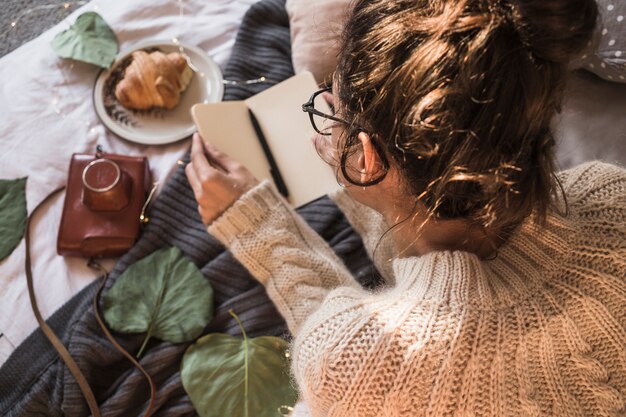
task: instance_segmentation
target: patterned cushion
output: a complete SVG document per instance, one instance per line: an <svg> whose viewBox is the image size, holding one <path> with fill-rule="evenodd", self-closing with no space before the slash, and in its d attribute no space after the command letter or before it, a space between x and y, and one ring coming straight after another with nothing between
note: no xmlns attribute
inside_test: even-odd
<svg viewBox="0 0 626 417"><path fill-rule="evenodd" d="M592 72L605 80L619 82L626 82L626 0L597 0L600 18L596 27L593 39L583 53L572 62L572 68L582 68Z"/></svg>

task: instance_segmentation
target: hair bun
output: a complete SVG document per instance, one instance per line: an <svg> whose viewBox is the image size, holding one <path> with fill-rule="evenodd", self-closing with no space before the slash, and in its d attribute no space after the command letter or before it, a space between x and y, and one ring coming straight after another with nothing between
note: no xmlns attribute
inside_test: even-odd
<svg viewBox="0 0 626 417"><path fill-rule="evenodd" d="M598 14L598 10L595 0L512 0L509 4L511 12L511 18L522 41L536 57L548 61L558 63L567 63L575 54L583 49L591 38Z"/></svg>

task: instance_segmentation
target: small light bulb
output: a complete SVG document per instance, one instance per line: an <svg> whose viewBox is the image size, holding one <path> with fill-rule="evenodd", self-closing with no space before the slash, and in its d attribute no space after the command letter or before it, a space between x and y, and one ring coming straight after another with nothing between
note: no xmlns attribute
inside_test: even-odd
<svg viewBox="0 0 626 417"><path fill-rule="evenodd" d="M179 41L178 40L175 36L173 39L172 37L172 40L174 44L178 44Z"/></svg>
<svg viewBox="0 0 626 417"><path fill-rule="evenodd" d="M70 7L70 3L64 3L63 6L66 10L67 9Z"/></svg>
<svg viewBox="0 0 626 417"><path fill-rule="evenodd" d="M14 21L12 22L11 23L11 27L15 27L17 24L18 23Z"/></svg>

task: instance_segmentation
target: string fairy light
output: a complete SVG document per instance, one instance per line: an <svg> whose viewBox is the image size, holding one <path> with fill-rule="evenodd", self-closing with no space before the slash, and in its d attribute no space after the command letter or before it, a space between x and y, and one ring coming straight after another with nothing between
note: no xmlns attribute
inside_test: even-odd
<svg viewBox="0 0 626 417"><path fill-rule="evenodd" d="M194 64L190 56L186 52L183 45L179 41L178 37L173 37L172 40L173 44L178 47L179 52L185 59L190 68L201 77L204 78L205 74ZM222 82L225 85L245 85L269 82L265 76L261 76L255 79L245 80L227 80L223 79ZM178 24L179 28L182 28L184 24L183 19L184 15L183 10L184 9L183 0L177 0L178 8Z"/></svg>
<svg viewBox="0 0 626 417"><path fill-rule="evenodd" d="M68 115L61 109L62 101L60 98L66 94L59 94L59 89L64 90L72 90L71 94L76 102L81 102L81 98L76 97L76 91L68 88L70 84L68 80L67 71L71 71L74 67L74 62L70 60L57 60L56 65L59 70L62 77L62 83L55 88L51 95L50 104L54 113L65 119ZM59 9L62 11L67 11L68 15L78 7L86 5L89 2L85 0L74 0L55 4L44 4L32 7L23 11L15 18L11 22L6 30L0 34L0 37L18 29L21 25L19 24L21 20L37 11L55 9ZM191 58L186 52L184 47L181 43L178 36L174 36L171 41L178 49L180 53L184 56L191 69L201 77L205 77L205 75L193 62ZM243 80L222 80L223 84L228 85L246 85L260 83L269 82L265 76L261 76L255 79ZM183 34L184 23L184 0L176 0L178 11L178 32ZM84 124L88 129L90 134L95 134L98 126L101 122L90 120L77 121ZM95 2L91 2L89 8L93 11L98 11L100 6ZM68 29L71 25L70 21L64 21Z"/></svg>
<svg viewBox="0 0 626 417"><path fill-rule="evenodd" d="M284 405L282 405L278 407L277 412L282 416L289 416L289 415L293 410L294 408L290 406Z"/></svg>
<svg viewBox="0 0 626 417"><path fill-rule="evenodd" d="M73 70L75 65L74 61L70 60L56 60L55 64L62 78L62 82L54 88L51 94L50 104L52 111L65 120L69 116L62 109L62 104L61 96L67 96L65 92L69 91L75 103L81 102L82 98L77 97L75 90L69 88L70 82L69 83L67 72ZM20 27L19 22L24 18L38 11L44 10L59 9L68 14L62 18L67 30L71 27L72 22L66 20L67 16L81 6L87 5L88 1L84 0L76 0L74 1L68 1L58 4L45 4L36 6L23 11L12 21L9 28L2 33L2 36ZM99 121L83 119L76 122L87 127L89 134L96 134ZM89 7L90 11L98 12L99 8L97 2L92 2Z"/></svg>
<svg viewBox="0 0 626 417"><path fill-rule="evenodd" d="M8 28L0 34L0 36L4 36L13 31L17 31L21 25L19 24L22 19L39 11L59 9L68 15L76 9L89 3L85 0L77 0L75 1L66 1L62 3L38 5L27 9L23 11L15 18L11 22ZM52 91L50 103L53 111L62 118L66 118L67 115L63 112L60 106L61 103L59 91L59 87L63 89L69 85L64 62L65 61L57 60L56 65L59 70L63 80L60 86L59 86ZM82 121L86 126L91 128L90 133L95 133L95 127L91 127L92 121ZM70 70L74 68L74 63L70 61L68 65ZM98 10L97 4L93 4L91 8L95 11ZM67 28L72 24L66 22ZM75 96L75 91L71 93Z"/></svg>
<svg viewBox="0 0 626 417"><path fill-rule="evenodd" d="M74 89L69 88L70 84L68 80L67 71L72 71L74 67L74 61L70 60L56 60L56 65L62 77L62 83L53 90L51 96L50 104L54 113L63 119L66 119L68 115L62 110L60 97L66 94L59 94L59 88L62 90L69 90L75 102L80 102L82 98L77 97ZM67 1L61 4L46 4L37 6L23 11L17 18L12 21L9 29L4 34L17 27L19 22L22 18L39 10L62 8L62 10L68 10L71 8L87 4L86 0L79 0L75 1ZM173 44L177 46L180 52L185 58L191 69L201 77L205 77L205 74L194 64L176 35L172 39ZM98 128L101 124L100 120L87 119L75 121L79 124L83 124L87 129L89 135L96 135ZM223 80L223 83L229 85L244 85L268 82L264 75L258 78L249 80ZM183 0L177 0L178 10L178 30L179 34L183 33L184 23L184 7ZM160 182L156 181L153 185L150 195L143 207L141 217L142 223L146 223L148 218L145 214L146 207L157 188ZM92 2L89 7L94 11L98 11L99 8L97 2ZM68 29L72 24L66 20L65 23Z"/></svg>
<svg viewBox="0 0 626 417"><path fill-rule="evenodd" d="M21 26L20 22L25 18L39 11L59 9L68 14L63 19L67 29L72 25L65 18L76 9L89 3L85 0L78 0L74 1L67 1L60 4L45 4L32 7L23 11L13 19L5 30L0 29L0 39L18 31ZM80 103L83 99L76 96L77 92L69 87L67 72L74 68L74 62L70 60L59 60L55 63L62 77L62 83L56 86L51 93L50 105L53 112L63 119L67 118L68 114L63 111L61 97L67 97L65 91L70 90L74 101ZM225 85L246 85L259 83L270 82L264 75L255 79L245 80L222 80ZM202 76L206 76L193 63L177 37L173 37L172 41L187 60L191 68ZM95 135L101 123L96 117L95 124L93 119L76 120L77 123L82 124L88 129L89 134ZM184 27L184 9L183 0L177 0L178 8L179 29ZM7 335L0 331L0 339L4 343L8 343L14 351L15 346ZM281 406L278 411L282 415L288 415L293 409L289 406ZM99 6L93 1L88 8L92 11L99 11ZM154 193L159 182L155 182L149 196ZM289 353L285 353L285 357L289 359ZM148 220L145 215L143 221Z"/></svg>

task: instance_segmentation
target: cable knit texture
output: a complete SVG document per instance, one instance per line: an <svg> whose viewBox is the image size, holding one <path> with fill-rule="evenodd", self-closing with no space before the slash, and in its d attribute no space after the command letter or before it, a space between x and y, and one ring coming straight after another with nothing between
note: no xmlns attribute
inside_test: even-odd
<svg viewBox="0 0 626 417"><path fill-rule="evenodd" d="M383 242L376 251L372 250L387 227L379 214L353 201L342 191L333 197L362 237L388 284L381 290L370 292L359 287L329 247L286 205L269 183L263 183L246 194L209 228L264 285L294 334L292 370L304 401L297 408L297 415L328 416L459 416L626 416L626 170L595 162L559 174L569 202L569 216L550 214L543 228L528 219L500 249L497 259L483 262L474 255L463 251L437 251L420 257L394 258L393 246Z"/></svg>

